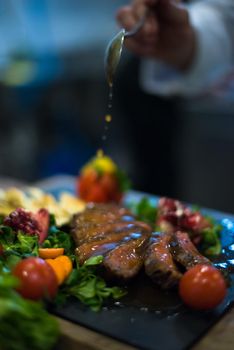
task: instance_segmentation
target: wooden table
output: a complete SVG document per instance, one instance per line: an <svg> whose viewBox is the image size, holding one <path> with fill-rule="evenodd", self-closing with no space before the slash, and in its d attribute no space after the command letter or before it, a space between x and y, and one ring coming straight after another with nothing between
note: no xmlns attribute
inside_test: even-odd
<svg viewBox="0 0 234 350"><path fill-rule="evenodd" d="M134 350L135 348L122 343L113 339L64 320L57 318L58 322L59 322L62 334L58 349L61 350L67 349L68 350L106 350L104 349L113 350ZM224 316L191 350L234 350L234 307L224 315Z"/></svg>

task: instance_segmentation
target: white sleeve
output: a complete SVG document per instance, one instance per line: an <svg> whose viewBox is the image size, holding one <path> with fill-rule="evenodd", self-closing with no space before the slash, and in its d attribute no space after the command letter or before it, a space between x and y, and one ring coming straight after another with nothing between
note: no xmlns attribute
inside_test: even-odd
<svg viewBox="0 0 234 350"><path fill-rule="evenodd" d="M141 86L147 93L162 95L182 95L186 96L200 94L203 90L207 90L211 85L219 80L223 76L230 71L234 63L232 55L232 41L234 41L234 35L232 38L225 23L225 17L221 11L222 8L213 6L212 3L200 2L188 7L191 22L196 31L197 41L197 52L194 61L190 70L185 73L178 72L175 69L155 60L143 60L141 64L140 77ZM227 5L223 4L223 10L228 12ZM230 11L234 10L232 4L231 7Z"/></svg>

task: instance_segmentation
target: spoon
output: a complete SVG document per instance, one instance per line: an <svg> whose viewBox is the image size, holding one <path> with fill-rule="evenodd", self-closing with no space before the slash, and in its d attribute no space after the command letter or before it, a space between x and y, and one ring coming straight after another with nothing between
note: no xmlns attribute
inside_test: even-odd
<svg viewBox="0 0 234 350"><path fill-rule="evenodd" d="M132 30L128 31L127 31L123 28L112 38L108 44L105 52L104 63L104 67L108 84L111 86L113 85L113 78L120 60L122 52L124 41L125 38L130 37L136 34L142 27L144 23L146 18L146 13L133 28Z"/></svg>

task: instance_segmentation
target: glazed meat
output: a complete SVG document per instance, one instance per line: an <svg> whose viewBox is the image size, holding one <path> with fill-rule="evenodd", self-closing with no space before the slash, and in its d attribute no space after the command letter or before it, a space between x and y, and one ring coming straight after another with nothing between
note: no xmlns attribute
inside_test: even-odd
<svg viewBox="0 0 234 350"><path fill-rule="evenodd" d="M110 204L103 205L97 204L88 206L84 212L74 216L72 224L72 234L76 244L76 254L80 263L83 264L88 258L99 255L103 255L103 261L102 265L108 276L115 277L126 280L134 277L141 269L144 265L146 274L157 284L165 289L171 288L177 285L182 275L181 269L185 271L198 264L211 264L210 261L200 254L190 239L187 233L181 231L161 233L157 232L152 232L152 228L147 224L143 222L137 221L130 211L125 208Z"/></svg>
<svg viewBox="0 0 234 350"><path fill-rule="evenodd" d="M104 266L108 272L119 278L129 279L135 276L140 270L144 263L144 255L146 246L149 240L149 232L143 232L141 233L134 233L129 236L127 236L125 240L118 246L114 249L109 252L105 257L104 262Z"/></svg>
<svg viewBox="0 0 234 350"><path fill-rule="evenodd" d="M146 252L145 259L145 270L147 275L157 284L166 289L171 288L178 284L179 281L182 276L181 272L178 269L173 259L172 255L170 251L170 243L172 238L172 234L162 233L153 233L150 242L150 244Z"/></svg>
<svg viewBox="0 0 234 350"><path fill-rule="evenodd" d="M181 231L177 231L176 233L172 235L172 238L170 244L170 250L174 260L182 266L187 270L198 264L208 264L210 265L211 263L207 258L200 254L190 239L187 233Z"/></svg>
<svg viewBox="0 0 234 350"><path fill-rule="evenodd" d="M115 230L111 231L107 231L105 235L101 231L101 233L90 238L89 236L86 243L81 244L80 246L76 248L76 253L79 258L81 264L86 260L92 256L103 255L120 244L125 243L130 240L134 240L137 235L145 233L149 234L150 231L143 228L134 223L122 225L122 223L118 222L115 225ZM97 232L99 232L99 228L97 228Z"/></svg>
<svg viewBox="0 0 234 350"><path fill-rule="evenodd" d="M150 236L152 230L150 226L142 222L136 221L134 216L126 209L113 205L92 205L86 209L83 213L76 215L73 220L72 227L72 234L77 246L76 253L81 264L90 257L100 255L104 257L103 265L109 274L119 278L128 279L136 275L143 265L145 247L149 240Z"/></svg>
<svg viewBox="0 0 234 350"><path fill-rule="evenodd" d="M134 222L134 218L130 212L130 211L125 208L120 207L116 205L108 205L100 204L98 205L89 205L85 211L81 213L74 216L72 224L72 234L75 241L78 246L88 241L94 237L105 236L107 232L113 232L114 230L118 230L122 227L124 227L127 223ZM120 222L118 226L116 226L116 222Z"/></svg>

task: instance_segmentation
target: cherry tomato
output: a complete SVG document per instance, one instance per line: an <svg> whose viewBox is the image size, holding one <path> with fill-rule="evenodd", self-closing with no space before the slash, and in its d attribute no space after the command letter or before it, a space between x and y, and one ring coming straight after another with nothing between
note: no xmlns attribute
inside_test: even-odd
<svg viewBox="0 0 234 350"><path fill-rule="evenodd" d="M90 170L81 175L78 179L77 184L77 193L81 199L85 200L86 202L105 203L112 201L118 202L122 199L122 194L120 193L117 179L114 174L105 173L99 176L95 170L90 169Z"/></svg>
<svg viewBox="0 0 234 350"><path fill-rule="evenodd" d="M227 292L227 289L225 281L220 271L215 268L215 267L207 265L197 265L186 272L181 279L179 286L179 293L184 303L191 307L195 309L202 310L206 310L211 309L219 305L223 300Z"/></svg>
<svg viewBox="0 0 234 350"><path fill-rule="evenodd" d="M28 299L37 300L44 298L52 298L56 295L58 288L58 284L56 276L52 268L47 262L40 258L35 257L32 257L22 260L17 264L13 270L13 275L17 277L20 282L20 286L16 289L23 297Z"/></svg>
<svg viewBox="0 0 234 350"><path fill-rule="evenodd" d="M85 200L85 198L88 192L89 192L90 186L94 185L97 181L98 177L98 175L96 171L90 169L89 171L79 176L79 177L77 181L77 193L79 197Z"/></svg>
<svg viewBox="0 0 234 350"><path fill-rule="evenodd" d="M107 174L103 174L100 179L100 183L104 190L110 195L114 193L118 190L118 185L117 178L112 174L111 174L105 173Z"/></svg>
<svg viewBox="0 0 234 350"><path fill-rule="evenodd" d="M85 200L88 202L102 203L106 203L108 201L108 197L106 192L98 182L97 184L95 184L89 188L89 191L86 196Z"/></svg>

